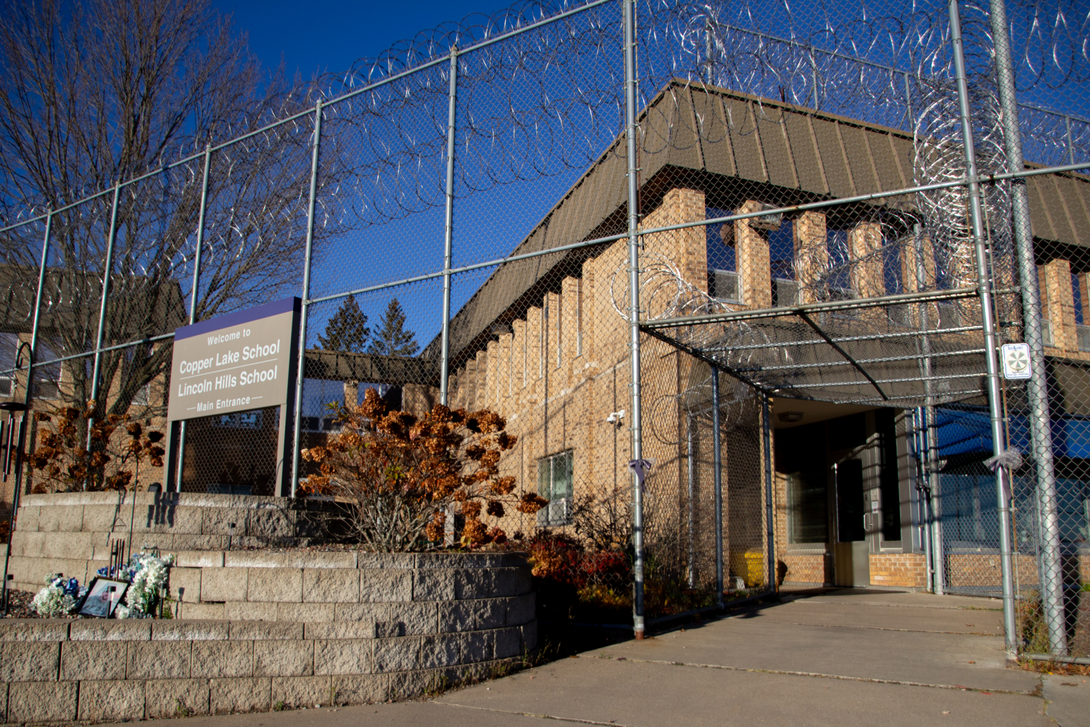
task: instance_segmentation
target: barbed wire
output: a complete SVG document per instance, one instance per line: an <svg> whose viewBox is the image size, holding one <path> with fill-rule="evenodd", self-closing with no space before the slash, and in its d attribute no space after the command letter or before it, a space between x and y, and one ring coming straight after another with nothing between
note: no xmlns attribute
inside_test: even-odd
<svg viewBox="0 0 1090 727"><path fill-rule="evenodd" d="M523 2L489 17L476 15L420 33L371 60L359 60L347 73L327 78L281 105L290 118L215 149L211 174L213 190L205 222L205 259L228 262L281 251L274 237L297 227L306 213L307 151L314 126L305 106L318 95L326 100L315 224L319 242L351 230L390 222L443 206L450 64L441 61L457 50L456 197L463 198L501 186L583 171L609 149L620 131L623 102L620 18L613 4ZM924 183L964 176L943 2L914 3L905 13L900 6L847 5L818 0L799 7L787 1L730 3L644 0L639 7L640 89L644 104L670 82L706 83L905 130L917 136L916 182ZM1090 10L1059 0L1013 3L1011 14L1020 92L1081 86L1090 82L1086 27L1090 27ZM167 239L171 256L152 260L134 247L122 269L137 284L187 275L194 257L192 202L199 196L201 156L179 160L138 184L130 202L141 234ZM1004 169L985 8L969 6L965 25L971 57L975 140L982 171ZM963 189L919 195L919 211L956 285L973 270L966 254ZM1032 152L1045 161L1090 156L1090 121L1033 106L1022 115L1023 134ZM991 220L1006 221L1009 201L1005 187L989 187L987 202ZM36 231L6 231L8 250L31 248ZM104 224L100 205L90 202L87 211L75 212L88 231ZM645 148L678 143L676 137L654 139L656 124L643 125ZM7 220L29 219L42 209L8 209ZM993 242L1001 249L1010 235L1002 223L993 228Z"/></svg>
<svg viewBox="0 0 1090 727"><path fill-rule="evenodd" d="M535 27L550 16L578 10L588 4L524 2L490 16L475 15L422 32L373 59L361 59L346 73L320 79L316 87L281 104L291 119L222 149L227 167L260 152L256 147L276 148L309 131L309 118L299 113L316 93L326 99L328 159L319 201L321 228L336 231L394 220L442 205L449 65L434 63L459 48L458 71L458 196L584 168L602 154L618 133L623 106L619 16L612 4L601 5ZM645 102L672 79L703 82L914 131L912 99L906 97L906 77L934 91L949 78L944 3L917 3L907 12L893 5L875 9L818 1L797 9L791 2L696 3L685 0L645 0L640 11L640 86ZM1019 90L1051 89L1090 81L1090 64L1084 30L1090 26L1090 11L1053 0L1015 4L1012 12L1019 63ZM1024 134L1055 157L1064 145L1090 150L1090 126L1080 119L1074 134L1060 136L1041 128L1059 123L1049 112L1026 113ZM478 48L473 45L525 28L533 28ZM9 219L39 214L41 210L12 210ZM379 88L360 90L381 81L390 81ZM990 44L970 43L969 48L988 48Z"/></svg>

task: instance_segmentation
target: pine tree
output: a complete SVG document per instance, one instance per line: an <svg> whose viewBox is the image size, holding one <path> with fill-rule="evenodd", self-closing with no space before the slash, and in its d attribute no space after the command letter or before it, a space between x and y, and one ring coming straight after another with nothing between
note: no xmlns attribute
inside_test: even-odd
<svg viewBox="0 0 1090 727"><path fill-rule="evenodd" d="M381 327L368 349L368 353L376 355L395 356L412 356L416 354L419 348L413 332L404 330L406 317L401 305L397 299L393 298L390 302L381 320Z"/></svg>
<svg viewBox="0 0 1090 727"><path fill-rule="evenodd" d="M349 295L338 310L327 322L324 335L319 334L317 338L320 349L360 353L364 352L366 342L370 335L370 329L366 326L367 317L359 307L353 296Z"/></svg>

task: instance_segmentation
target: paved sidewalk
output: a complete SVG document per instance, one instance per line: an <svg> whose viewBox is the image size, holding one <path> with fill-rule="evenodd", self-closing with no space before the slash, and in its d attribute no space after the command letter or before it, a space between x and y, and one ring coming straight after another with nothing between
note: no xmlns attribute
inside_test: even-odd
<svg viewBox="0 0 1090 727"><path fill-rule="evenodd" d="M169 720L161 727L246 727L416 725L487 727L544 725L546 720L586 724L650 727L662 725L888 725L1075 726L1090 725L1090 677L1057 677L1004 668L999 605L996 601L912 593L838 590L788 595L783 603L752 608L720 619L664 633L642 642L628 641L420 702Z"/></svg>

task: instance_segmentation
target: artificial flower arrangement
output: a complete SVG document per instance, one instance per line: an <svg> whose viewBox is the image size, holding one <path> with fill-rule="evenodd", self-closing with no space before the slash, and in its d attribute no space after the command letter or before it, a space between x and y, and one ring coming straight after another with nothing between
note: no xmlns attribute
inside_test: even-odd
<svg viewBox="0 0 1090 727"><path fill-rule="evenodd" d="M34 598L30 606L42 617L58 617L76 612L88 615L112 616L116 618L152 618L157 615L159 606L163 599L170 568L176 560L173 555L160 556L157 552L144 551L132 556L127 564L119 567L102 567L97 572L98 576L89 587L81 587L76 578L65 579L61 573L53 574L46 579L47 584ZM100 580L104 582L123 584L124 602L104 611L86 608L87 601L97 593L96 584ZM104 594L103 599L108 601L113 597L109 594Z"/></svg>
<svg viewBox="0 0 1090 727"><path fill-rule="evenodd" d="M47 618L65 615L73 611L81 598L86 595L87 588L81 588L77 579L71 578L66 581L60 573L55 573L46 578L47 585L36 594L31 604L32 608L41 616Z"/></svg>
<svg viewBox="0 0 1090 727"><path fill-rule="evenodd" d="M130 584L125 596L125 603L117 607L113 615L118 618L151 618L155 616L165 590L170 568L175 563L175 555L160 556L156 553L144 550L132 557L127 565L122 568L119 574L102 573L110 569L100 569L100 575L108 576L112 575L126 581Z"/></svg>

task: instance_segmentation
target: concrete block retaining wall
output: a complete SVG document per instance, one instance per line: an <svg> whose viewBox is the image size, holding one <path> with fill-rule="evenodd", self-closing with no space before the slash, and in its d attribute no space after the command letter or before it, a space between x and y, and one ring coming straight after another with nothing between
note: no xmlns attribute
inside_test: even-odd
<svg viewBox="0 0 1090 727"><path fill-rule="evenodd" d="M350 704L418 695L430 689L482 673L536 648L536 618L529 566L521 554L373 554L356 552L180 550L159 546L178 557L169 582L173 621L56 620L0 621L0 721L9 723L78 720L109 721L192 714L269 709L276 705ZM45 575L57 571L84 581L106 562L113 529L96 529L108 519L98 498L119 498L112 492L29 497L21 507L10 559L17 589L38 590ZM175 503L175 524L221 522L223 513L177 513L184 507L198 509L184 494ZM153 515L143 534L174 536L189 534L149 529L160 526ZM223 509L222 499L205 509Z"/></svg>
<svg viewBox="0 0 1090 727"><path fill-rule="evenodd" d="M114 721L302 706L363 703L416 696L477 673L485 674L504 660L519 655L527 639L533 640L532 625L421 636L379 636L372 622L281 623L173 621L42 620L38 621L0 621L0 715L4 723L28 723L80 721Z"/></svg>
<svg viewBox="0 0 1090 727"><path fill-rule="evenodd" d="M164 552L199 550L221 551L242 548L304 545L328 527L336 527L336 518L328 503L317 501L292 501L283 498L182 493L143 493L91 492L24 496L20 504L12 546L12 571L17 589L38 590L45 575L57 571L83 580L109 561L111 544L123 539L131 550L154 546ZM80 571L93 563L91 571Z"/></svg>

